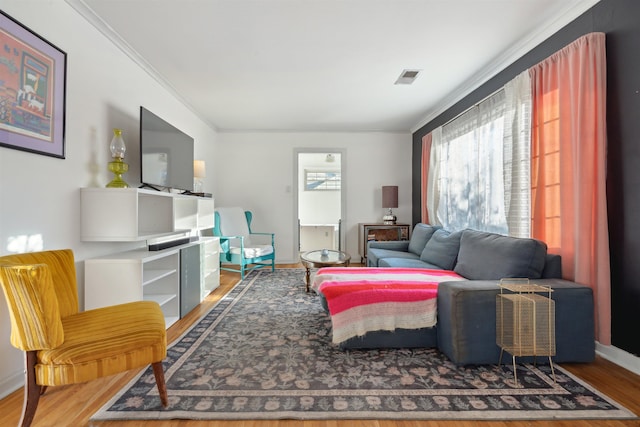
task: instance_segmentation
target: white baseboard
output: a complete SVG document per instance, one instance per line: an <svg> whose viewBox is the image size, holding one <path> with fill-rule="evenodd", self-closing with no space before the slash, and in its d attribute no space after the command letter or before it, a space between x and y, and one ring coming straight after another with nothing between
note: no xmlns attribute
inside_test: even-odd
<svg viewBox="0 0 640 427"><path fill-rule="evenodd" d="M602 357L640 376L640 358L632 354L613 346L606 346L596 342L596 353Z"/></svg>
<svg viewBox="0 0 640 427"><path fill-rule="evenodd" d="M4 378L0 381L0 399L4 398L18 389L24 386L24 375L23 371L15 374L8 377Z"/></svg>

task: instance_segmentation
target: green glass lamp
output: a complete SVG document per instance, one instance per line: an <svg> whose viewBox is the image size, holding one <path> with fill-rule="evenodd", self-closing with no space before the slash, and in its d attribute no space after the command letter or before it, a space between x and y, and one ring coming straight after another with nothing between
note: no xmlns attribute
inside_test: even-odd
<svg viewBox="0 0 640 427"><path fill-rule="evenodd" d="M124 162L124 155L126 151L126 147L122 135L122 130L115 128L113 130L114 135L110 144L110 149L113 160L108 163L108 168L114 175L114 179L105 186L108 188L127 188L130 186L122 179L122 175L128 171L128 164Z"/></svg>

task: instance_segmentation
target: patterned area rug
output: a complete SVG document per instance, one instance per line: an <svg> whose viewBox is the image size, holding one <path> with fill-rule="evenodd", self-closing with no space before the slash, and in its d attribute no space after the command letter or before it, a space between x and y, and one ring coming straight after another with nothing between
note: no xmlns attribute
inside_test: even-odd
<svg viewBox="0 0 640 427"><path fill-rule="evenodd" d="M435 349L344 351L331 344L331 323L316 294L305 292L302 269L279 269L274 272L266 271L252 272L207 314L169 348L165 365L169 402L169 408L161 408L152 371L148 369L126 386L91 419L98 420L151 419L472 419L484 420L535 419L636 418L632 413L557 366L555 385L548 365L518 365L518 385L514 384L512 366L457 367Z"/></svg>

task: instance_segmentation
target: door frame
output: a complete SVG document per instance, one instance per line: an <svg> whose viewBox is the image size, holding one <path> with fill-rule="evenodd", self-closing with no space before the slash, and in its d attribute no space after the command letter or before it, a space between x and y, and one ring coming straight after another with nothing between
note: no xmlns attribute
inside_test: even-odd
<svg viewBox="0 0 640 427"><path fill-rule="evenodd" d="M299 174L299 155L309 153L309 154L318 153L335 153L340 154L341 188L340 203L340 215L339 246L344 252L346 247L345 226L347 213L346 204L347 197L346 160L347 149L343 148L305 148L294 148L293 158L294 156L293 179L293 235L294 236L293 243L294 247L293 254L298 258L300 237L299 232L299 196L298 198L299 190L298 180Z"/></svg>

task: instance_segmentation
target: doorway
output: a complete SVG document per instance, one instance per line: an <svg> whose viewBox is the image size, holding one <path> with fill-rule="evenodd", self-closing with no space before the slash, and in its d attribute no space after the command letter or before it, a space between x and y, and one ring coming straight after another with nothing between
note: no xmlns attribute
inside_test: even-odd
<svg viewBox="0 0 640 427"><path fill-rule="evenodd" d="M344 169L344 150L327 149L296 149L295 156L295 169L296 173L295 186L295 218L297 218L297 247L295 253L321 249L342 250L344 243L342 227L344 215L344 196L345 192Z"/></svg>

